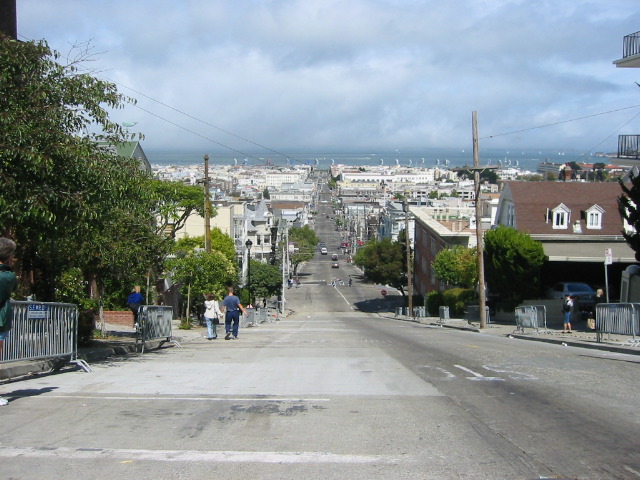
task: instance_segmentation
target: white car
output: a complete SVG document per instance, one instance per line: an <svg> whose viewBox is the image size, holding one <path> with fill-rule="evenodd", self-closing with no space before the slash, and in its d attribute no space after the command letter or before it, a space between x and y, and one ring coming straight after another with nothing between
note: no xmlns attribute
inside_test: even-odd
<svg viewBox="0 0 640 480"><path fill-rule="evenodd" d="M326 247L322 247L320 251L322 255L327 255L328 253L328 251Z"/></svg>

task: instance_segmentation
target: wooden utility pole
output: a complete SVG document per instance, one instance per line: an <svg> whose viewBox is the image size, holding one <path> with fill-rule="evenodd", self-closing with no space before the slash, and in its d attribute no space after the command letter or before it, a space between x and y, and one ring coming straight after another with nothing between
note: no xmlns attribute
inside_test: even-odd
<svg viewBox="0 0 640 480"><path fill-rule="evenodd" d="M17 17L16 0L0 0L0 34L15 40L17 39Z"/></svg>
<svg viewBox="0 0 640 480"><path fill-rule="evenodd" d="M481 220L482 216L480 198L480 178L479 145L477 119L477 112L473 110L472 115L473 155L473 162L474 166L473 171L474 176L475 198L475 219L476 227L477 249L478 276L479 288L480 329L486 328L486 295L484 274L483 243L483 236Z"/></svg>
<svg viewBox="0 0 640 480"><path fill-rule="evenodd" d="M211 244L210 217L211 213L210 198L209 175L209 155L205 153L204 158L204 166L205 182L204 181L205 192L205 252L209 254L211 251Z"/></svg>
<svg viewBox="0 0 640 480"><path fill-rule="evenodd" d="M405 216L405 239L406 251L407 273L407 277L408 285L407 283L408 297L408 311L407 315L413 317L413 287L411 255L409 231L409 209L408 202L405 198L403 201L403 209Z"/></svg>

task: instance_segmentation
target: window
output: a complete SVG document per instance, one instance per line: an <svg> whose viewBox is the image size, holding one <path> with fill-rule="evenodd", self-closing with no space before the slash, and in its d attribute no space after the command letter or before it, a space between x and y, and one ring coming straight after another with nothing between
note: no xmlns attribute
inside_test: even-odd
<svg viewBox="0 0 640 480"><path fill-rule="evenodd" d="M585 221L587 229L602 229L602 219L604 211L600 206L594 205L585 211Z"/></svg>
<svg viewBox="0 0 640 480"><path fill-rule="evenodd" d="M570 222L570 210L563 204L561 204L552 210L552 229L567 229Z"/></svg>

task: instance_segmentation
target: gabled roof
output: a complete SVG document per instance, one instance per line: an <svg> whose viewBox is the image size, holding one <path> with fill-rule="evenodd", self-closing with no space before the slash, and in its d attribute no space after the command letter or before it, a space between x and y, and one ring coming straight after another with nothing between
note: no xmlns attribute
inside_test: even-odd
<svg viewBox="0 0 640 480"><path fill-rule="evenodd" d="M574 235L571 226L565 230L554 229L552 221L548 221L549 212L562 204L571 210L571 225L579 220L582 227L580 236L598 236L609 235L620 236L623 226L622 221L618 212L617 199L622 193L621 187L617 182L597 183L573 182L514 182L505 182L498 210L498 219L502 218L501 213L507 202L513 201L515 221L515 228L520 231L532 235ZM595 205L604 210L601 229L586 229L582 213Z"/></svg>

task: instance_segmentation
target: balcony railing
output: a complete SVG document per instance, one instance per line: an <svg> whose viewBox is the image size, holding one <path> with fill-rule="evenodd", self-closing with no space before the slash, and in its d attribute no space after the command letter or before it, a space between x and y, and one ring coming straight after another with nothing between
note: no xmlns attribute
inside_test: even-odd
<svg viewBox="0 0 640 480"><path fill-rule="evenodd" d="M640 135L618 135L618 157L640 159Z"/></svg>
<svg viewBox="0 0 640 480"><path fill-rule="evenodd" d="M623 58L634 56L640 54L640 31L629 35L626 35L623 39Z"/></svg>

